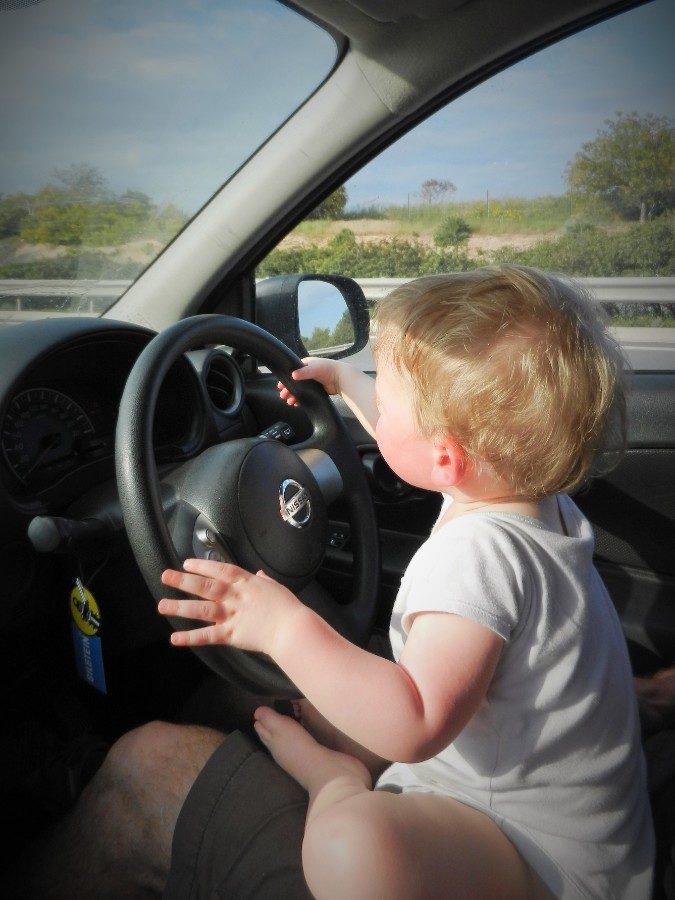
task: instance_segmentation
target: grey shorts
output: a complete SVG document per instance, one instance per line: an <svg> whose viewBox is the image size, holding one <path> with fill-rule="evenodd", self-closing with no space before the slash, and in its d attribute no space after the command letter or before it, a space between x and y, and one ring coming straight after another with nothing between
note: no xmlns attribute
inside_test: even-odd
<svg viewBox="0 0 675 900"><path fill-rule="evenodd" d="M164 894L165 900L187 900L191 898L227 898L231 900L307 900L311 898L302 875L301 846L307 807L307 794L255 741L239 732L232 732L215 751L196 780L179 815L173 839L171 870Z"/></svg>

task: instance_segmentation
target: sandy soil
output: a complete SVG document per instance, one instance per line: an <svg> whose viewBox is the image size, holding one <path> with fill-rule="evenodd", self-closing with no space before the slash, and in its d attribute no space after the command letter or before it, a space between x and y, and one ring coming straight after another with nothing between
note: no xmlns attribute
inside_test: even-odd
<svg viewBox="0 0 675 900"><path fill-rule="evenodd" d="M354 233L359 243L371 243L391 240L397 238L408 241L417 240L429 247L434 247L433 230L415 232L406 230L399 221L364 219L331 222L327 224L319 236L305 235L295 232L287 236L279 245L281 249L300 248L315 244L324 247L341 229L348 228ZM480 251L487 252L503 246L518 249L526 249L541 240L551 240L558 236L555 232L540 234L507 233L496 235L474 235L469 238L467 249L470 256L474 256ZM112 256L117 262L132 262L146 265L163 249L160 241L145 238L116 247L87 248ZM21 241L0 247L0 263L25 263L47 258L52 259L67 253L67 248L42 245L34 245Z"/></svg>
<svg viewBox="0 0 675 900"><path fill-rule="evenodd" d="M103 253L115 258L118 262L135 262L147 265L161 250L164 245L160 241L146 238L118 246L86 247L82 250ZM36 245L20 241L5 246L0 254L0 263L24 263L48 259L54 259L68 254L68 248L41 244Z"/></svg>
<svg viewBox="0 0 675 900"><path fill-rule="evenodd" d="M324 247L339 231L346 228L352 231L359 243L371 243L391 240L397 238L410 241L417 240L429 247L434 246L433 230L416 232L404 230L401 222L390 220L365 219L338 221L327 224L320 236L295 232L285 237L279 245L281 249L302 248L313 244ZM486 252L505 246L516 249L525 249L542 240L553 240L559 235L554 231L540 234L508 233L493 235L474 235L469 238L467 249L470 256L476 255L480 251Z"/></svg>
<svg viewBox="0 0 675 900"><path fill-rule="evenodd" d="M469 255L479 250L484 251L494 250L500 247L507 246L514 249L527 249L537 243L545 240L550 241L556 239L559 235L556 231L538 234L522 234L476 235L469 237L468 246Z"/></svg>

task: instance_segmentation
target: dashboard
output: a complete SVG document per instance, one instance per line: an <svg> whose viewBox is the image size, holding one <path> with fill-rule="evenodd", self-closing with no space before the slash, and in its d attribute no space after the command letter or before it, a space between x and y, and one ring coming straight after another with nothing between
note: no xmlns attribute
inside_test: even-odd
<svg viewBox="0 0 675 900"><path fill-rule="evenodd" d="M33 502L48 507L67 503L92 485L114 476L114 449L117 412L129 372L153 334L133 326L101 320L51 320L3 329L0 333L0 447L0 480L8 496L20 503ZM209 439L220 432L222 415L210 401L207 367L203 366L204 354L196 353L194 359L182 358L169 371L157 398L153 430L153 447L157 463L180 461L200 451ZM236 363L228 356L226 361L231 383L241 392ZM228 426L237 420L238 409L229 409Z"/></svg>
<svg viewBox="0 0 675 900"><path fill-rule="evenodd" d="M67 348L42 361L20 384L9 400L0 429L4 466L10 491L18 496L39 494L99 460L113 457L116 415L126 379L142 347L135 340L105 339ZM177 371L171 371L158 398L154 429L154 442L159 459L187 454L199 428L194 392Z"/></svg>

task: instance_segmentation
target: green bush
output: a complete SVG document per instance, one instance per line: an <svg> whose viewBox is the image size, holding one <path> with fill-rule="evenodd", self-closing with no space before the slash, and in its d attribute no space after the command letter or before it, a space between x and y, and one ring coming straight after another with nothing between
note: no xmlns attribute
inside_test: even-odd
<svg viewBox="0 0 675 900"><path fill-rule="evenodd" d="M359 244L351 231L345 228L324 247L312 244L304 248L276 249L258 266L257 277L265 277L293 272L340 273L356 278L377 277L414 277L451 271L467 271L484 264L510 262L563 272L577 277L642 276L675 276L674 219L662 219L633 225L621 232L608 234L599 229L584 226L570 231L554 241L541 241L525 251L506 247L472 258L458 248L430 248L417 240L408 241L400 239Z"/></svg>
<svg viewBox="0 0 675 900"><path fill-rule="evenodd" d="M312 244L304 248L275 249L259 265L255 276L262 278L291 272L342 273L355 278L379 277L402 278L451 270L460 270L477 267L463 252L431 250L419 241L408 241L397 239L367 243L358 243L351 229L343 229L324 247Z"/></svg>
<svg viewBox="0 0 675 900"><path fill-rule="evenodd" d="M434 234L434 240L437 246L441 247L452 246L457 246L462 243L466 242L472 233L472 229L466 220L459 216L451 215L445 218L436 230Z"/></svg>
<svg viewBox="0 0 675 900"><path fill-rule="evenodd" d="M501 248L494 255L494 262L511 262L564 272L573 276L586 277L635 276L675 276L675 251L673 219L661 219L635 224L618 233L608 234L600 230L584 228L569 232L555 241L538 243L529 249L517 251L507 247Z"/></svg>
<svg viewBox="0 0 675 900"><path fill-rule="evenodd" d="M70 251L58 257L22 263L7 263L0 266L0 279L46 279L63 280L86 279L98 280L109 279L123 280L135 278L145 266L141 263L128 261L120 262L101 252L83 251L84 252Z"/></svg>

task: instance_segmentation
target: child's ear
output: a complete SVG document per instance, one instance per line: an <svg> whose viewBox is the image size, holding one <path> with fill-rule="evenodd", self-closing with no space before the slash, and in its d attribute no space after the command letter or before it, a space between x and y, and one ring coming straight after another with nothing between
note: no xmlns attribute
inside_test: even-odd
<svg viewBox="0 0 675 900"><path fill-rule="evenodd" d="M431 474L431 479L440 490L455 486L461 482L466 473L468 462L465 452L456 442L448 438L442 438L435 441L433 445L433 464Z"/></svg>

